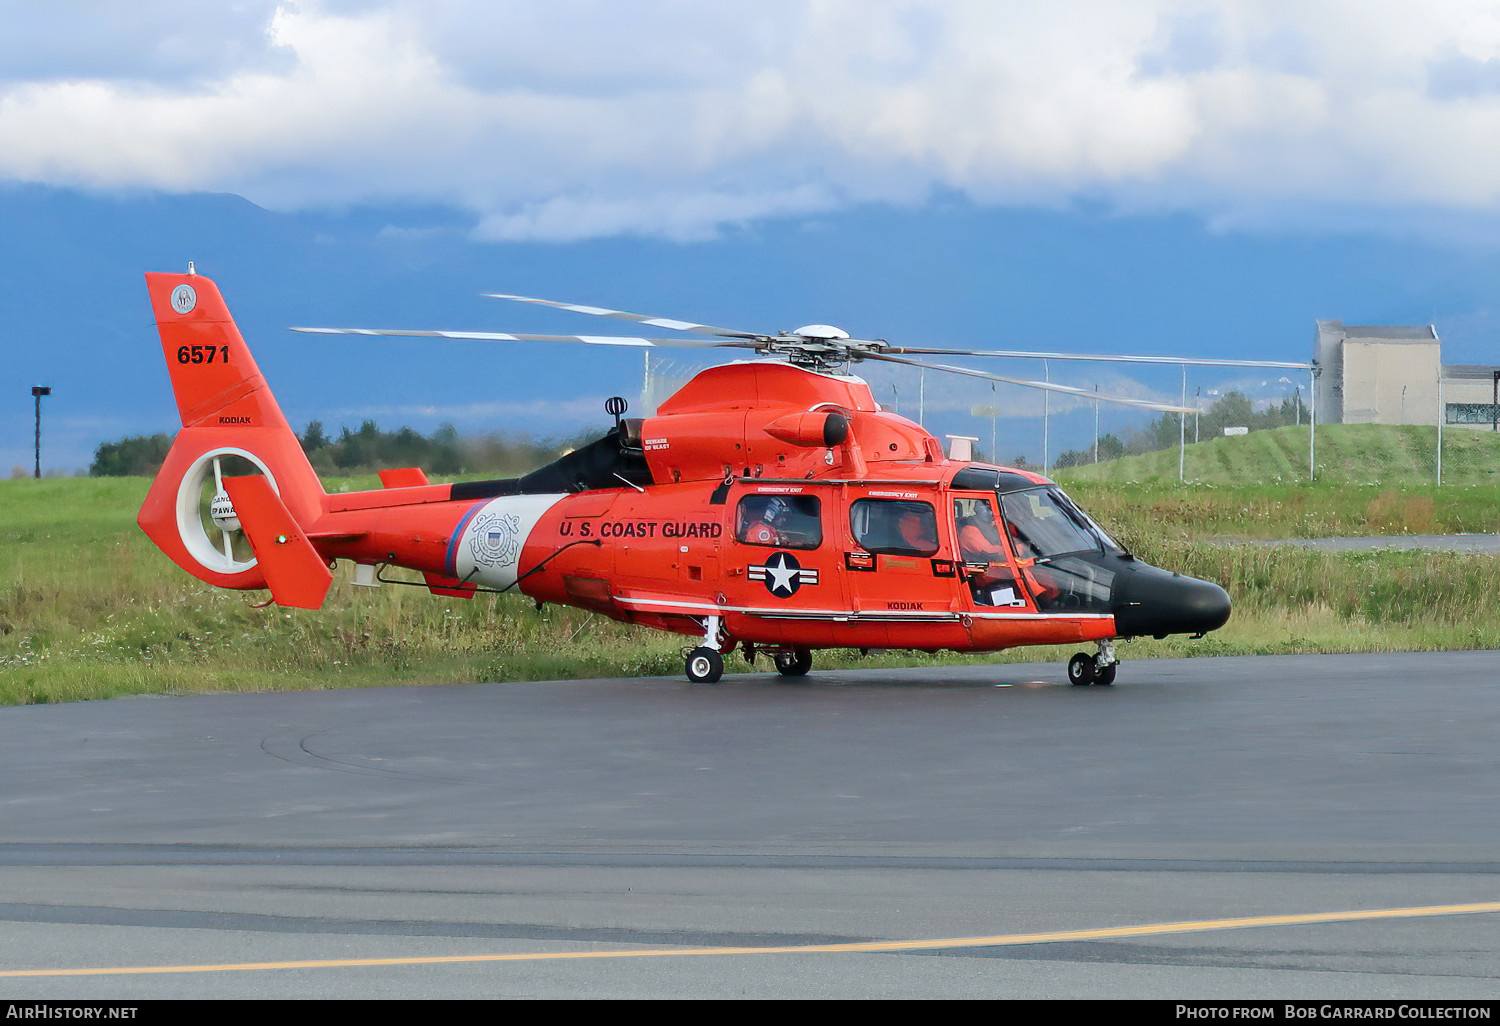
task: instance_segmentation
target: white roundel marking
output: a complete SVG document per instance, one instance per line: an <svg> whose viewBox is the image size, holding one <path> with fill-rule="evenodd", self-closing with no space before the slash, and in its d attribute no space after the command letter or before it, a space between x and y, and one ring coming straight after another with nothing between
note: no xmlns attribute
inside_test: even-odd
<svg viewBox="0 0 1500 1026"><path fill-rule="evenodd" d="M175 311L180 314L186 314L192 311L196 305L196 292L190 285L181 284L172 291L170 301Z"/></svg>

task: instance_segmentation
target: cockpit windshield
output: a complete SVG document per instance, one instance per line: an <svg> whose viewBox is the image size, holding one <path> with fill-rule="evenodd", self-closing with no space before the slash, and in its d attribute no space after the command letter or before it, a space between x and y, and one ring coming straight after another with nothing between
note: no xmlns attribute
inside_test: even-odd
<svg viewBox="0 0 1500 1026"><path fill-rule="evenodd" d="M1001 494L1000 498L1005 520L1018 556L1023 559L1038 559L1089 550L1098 551L1120 551L1120 547L1105 534L1056 487L1046 486Z"/></svg>

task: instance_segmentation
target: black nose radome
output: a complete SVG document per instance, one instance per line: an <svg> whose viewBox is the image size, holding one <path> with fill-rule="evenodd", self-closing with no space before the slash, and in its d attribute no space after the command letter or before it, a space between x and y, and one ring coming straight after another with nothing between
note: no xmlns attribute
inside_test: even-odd
<svg viewBox="0 0 1500 1026"><path fill-rule="evenodd" d="M1117 631L1124 637L1144 636L1163 637L1172 634L1200 634L1220 628L1229 618L1231 606L1227 592L1217 584L1168 572L1145 564L1138 564L1129 572L1119 574L1114 583L1111 600Z"/></svg>

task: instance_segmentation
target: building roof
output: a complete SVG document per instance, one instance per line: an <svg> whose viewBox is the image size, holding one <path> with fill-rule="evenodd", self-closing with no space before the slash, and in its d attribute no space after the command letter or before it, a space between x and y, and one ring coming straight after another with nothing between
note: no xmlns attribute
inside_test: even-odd
<svg viewBox="0 0 1500 1026"><path fill-rule="evenodd" d="M1495 373L1500 371L1500 366L1482 365L1451 365L1443 364L1442 369L1442 374L1445 379L1470 379L1490 381L1494 378Z"/></svg>
<svg viewBox="0 0 1500 1026"><path fill-rule="evenodd" d="M1368 339L1376 339L1386 341L1433 341L1438 339L1434 326L1345 325L1341 328L1346 338L1355 340Z"/></svg>

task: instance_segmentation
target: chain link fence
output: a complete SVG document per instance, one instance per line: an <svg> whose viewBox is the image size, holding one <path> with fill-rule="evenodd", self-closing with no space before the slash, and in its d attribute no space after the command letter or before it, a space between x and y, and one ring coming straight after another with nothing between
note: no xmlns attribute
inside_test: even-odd
<svg viewBox="0 0 1500 1026"><path fill-rule="evenodd" d="M1490 404L1439 402L1445 421L1438 425L1435 410L1395 402L1385 423L1313 424L1317 389L1324 387L1306 365L1241 361L1230 366L1208 363L1090 361L1073 358L969 361L968 367L1085 392L1080 396L939 372L865 362L854 368L883 407L919 422L940 439L972 438L974 458L1065 478L1123 483L1274 484L1315 480L1334 484L1451 487L1500 484L1500 407ZM662 357L660 353L646 356L641 401L646 414L711 361ZM1114 403L1112 397L1190 408L1191 413L1162 412Z"/></svg>

